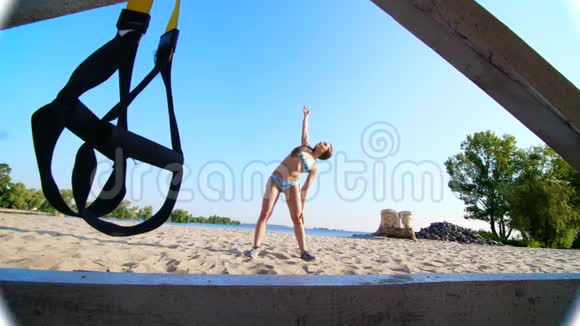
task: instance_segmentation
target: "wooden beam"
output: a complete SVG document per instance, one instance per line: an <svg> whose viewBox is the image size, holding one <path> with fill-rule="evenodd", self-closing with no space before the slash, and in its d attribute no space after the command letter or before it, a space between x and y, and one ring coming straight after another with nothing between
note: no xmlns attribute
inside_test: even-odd
<svg viewBox="0 0 580 326"><path fill-rule="evenodd" d="M580 169L580 91L552 66L506 26L476 2L471 0L371 0L378 6L462 73L501 105L578 170Z"/></svg>
<svg viewBox="0 0 580 326"><path fill-rule="evenodd" d="M539 325L575 325L578 306L577 292L580 287L580 274L552 273L506 274L423 274L383 275L214 275L45 271L41 270L0 269L0 290L6 303L6 311L11 313L19 325L142 325L346 325Z"/></svg>
<svg viewBox="0 0 580 326"><path fill-rule="evenodd" d="M127 1L125 0L15 0L11 12L8 16L7 21L2 24L0 29L6 29L30 23L58 17L119 3Z"/></svg>

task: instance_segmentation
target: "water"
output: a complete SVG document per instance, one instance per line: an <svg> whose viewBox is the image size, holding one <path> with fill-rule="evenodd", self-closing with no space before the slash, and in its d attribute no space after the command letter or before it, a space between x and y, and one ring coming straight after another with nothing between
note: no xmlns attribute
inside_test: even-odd
<svg viewBox="0 0 580 326"><path fill-rule="evenodd" d="M214 224L188 223L175 223L169 222L168 224L180 226L191 227L213 228L220 229L245 230L254 231L255 229L255 224L226 225ZM341 230L333 230L316 228L312 229L307 229L305 229L305 234L312 236L320 236L343 237L352 237L353 234L360 234L364 232L356 232ZM267 232L280 233L287 233L294 234L293 228L279 225L267 225Z"/></svg>
<svg viewBox="0 0 580 326"><path fill-rule="evenodd" d="M187 223L182 223L166 222L166 224L182 227L191 227L206 228L223 229L238 230L255 231L255 224L226 225L220 224ZM357 232L341 230L335 230L320 228L306 228L305 233L310 236L319 236L342 237L351 237L355 234L367 234L364 232ZM280 225L267 225L267 232L280 233L287 233L294 234L294 228ZM114 223L121 222L121 224L128 225L137 224L142 222L142 220L132 220L112 218L105 218L104 220ZM68 218L77 218L75 217L67 217Z"/></svg>
<svg viewBox="0 0 580 326"><path fill-rule="evenodd" d="M166 224L182 227L193 227L208 228L223 229L238 230L255 231L255 224L226 225L220 224L187 223L182 223L166 222ZM343 237L351 237L355 234L363 234L366 232L357 232L341 230L335 230L319 228L306 228L305 233L310 236L320 236ZM267 225L267 232L280 233L287 233L294 234L293 228L280 225ZM134 224L143 222L140 220L130 220L111 218L104 219L113 223L120 222Z"/></svg>

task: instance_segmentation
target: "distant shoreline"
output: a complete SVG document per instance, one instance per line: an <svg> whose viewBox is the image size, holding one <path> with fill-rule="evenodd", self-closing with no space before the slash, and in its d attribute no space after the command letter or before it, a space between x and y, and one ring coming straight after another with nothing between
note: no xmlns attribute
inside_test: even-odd
<svg viewBox="0 0 580 326"><path fill-rule="evenodd" d="M36 211L17 210L15 209L0 208L0 213L11 214L18 214L33 215L42 216L57 217L56 215L44 212ZM362 234L371 233L373 232L361 231L354 231L338 229L334 229L321 227L314 227L310 228L306 228L306 230L334 233L343 233ZM170 223L171 225L182 226L196 225L223 226L231 226L228 224L222 224L200 223L191 222L189 223L172 222L168 220L166 223ZM120 219L116 218L104 217L104 219L110 220L114 220L117 222L127 222L129 223L134 222L136 223L143 220L138 219L134 220L128 219ZM275 224L268 224L268 228L279 228L284 229L293 230L292 226L281 225ZM255 227L255 223L242 223L238 226L242 227L247 226ZM64 217L71 218L77 218L77 217L64 215Z"/></svg>
<svg viewBox="0 0 580 326"><path fill-rule="evenodd" d="M5 208L0 208L0 213L13 214L21 214L30 215L49 216L55 216L56 218L56 215L45 212L37 211L33 211L21 210Z"/></svg>

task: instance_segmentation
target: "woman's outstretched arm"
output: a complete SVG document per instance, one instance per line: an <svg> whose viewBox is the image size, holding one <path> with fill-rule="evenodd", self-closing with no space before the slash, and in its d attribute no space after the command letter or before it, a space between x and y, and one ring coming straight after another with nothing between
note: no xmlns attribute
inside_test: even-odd
<svg viewBox="0 0 580 326"><path fill-rule="evenodd" d="M309 172L304 184L301 189L301 193L300 191L301 197L302 209L304 209L305 200L306 198L310 187L314 181L318 173L318 166L316 166Z"/></svg>
<svg viewBox="0 0 580 326"><path fill-rule="evenodd" d="M310 146L308 134L309 121L310 109L305 105L303 109L304 114L302 130L302 140L301 142L303 146Z"/></svg>

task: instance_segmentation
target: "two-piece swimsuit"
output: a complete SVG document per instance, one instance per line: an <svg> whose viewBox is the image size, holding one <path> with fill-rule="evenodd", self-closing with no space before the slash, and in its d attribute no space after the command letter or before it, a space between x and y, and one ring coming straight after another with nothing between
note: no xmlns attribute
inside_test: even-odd
<svg viewBox="0 0 580 326"><path fill-rule="evenodd" d="M282 191L284 191L294 185L298 185L299 181L293 181L280 178L275 175L270 176L276 183L281 190ZM300 157L305 171L303 172L310 172L312 169L316 164L316 160L307 159L305 153L303 152L299 152L298 157Z"/></svg>

